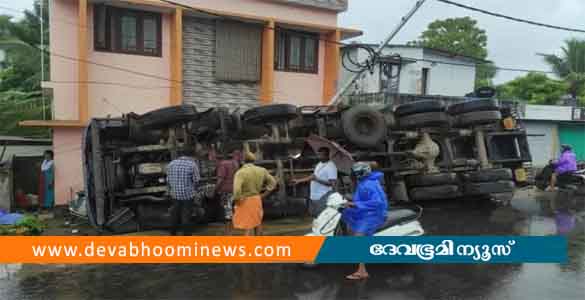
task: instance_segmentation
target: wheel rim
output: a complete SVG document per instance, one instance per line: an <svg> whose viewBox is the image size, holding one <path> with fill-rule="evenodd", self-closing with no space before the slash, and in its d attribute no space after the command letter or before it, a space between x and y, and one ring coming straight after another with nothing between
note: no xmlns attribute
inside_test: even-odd
<svg viewBox="0 0 585 300"><path fill-rule="evenodd" d="M361 116L357 116L355 123L356 124L355 126L358 132L363 135L367 135L371 133L375 127L377 123L375 120L368 115L359 115Z"/></svg>

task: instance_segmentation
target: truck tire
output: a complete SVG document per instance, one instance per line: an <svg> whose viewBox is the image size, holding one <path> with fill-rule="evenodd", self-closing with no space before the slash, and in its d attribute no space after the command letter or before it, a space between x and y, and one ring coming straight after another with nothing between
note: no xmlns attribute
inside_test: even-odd
<svg viewBox="0 0 585 300"><path fill-rule="evenodd" d="M415 114L431 112L441 112L445 111L445 107L443 103L439 101L429 100L419 101L400 105L395 109L394 114L398 117L402 117Z"/></svg>
<svg viewBox="0 0 585 300"><path fill-rule="evenodd" d="M498 101L491 99L484 99L482 100L478 100L466 102L459 103L451 105L447 108L447 112L452 115L457 115L471 112L480 111L495 111L499 110Z"/></svg>
<svg viewBox="0 0 585 300"><path fill-rule="evenodd" d="M391 129L395 128L396 124L396 119L393 113L391 112L385 112L383 113L386 124L386 126L390 129Z"/></svg>
<svg viewBox="0 0 585 300"><path fill-rule="evenodd" d="M366 105L359 105L346 110L342 115L342 126L345 136L349 141L357 146L366 147L373 147L379 144L387 135L387 125L383 114Z"/></svg>
<svg viewBox="0 0 585 300"><path fill-rule="evenodd" d="M476 183L486 182L505 181L513 181L513 175L511 169L486 169L482 170L473 172L465 173L463 175L466 181Z"/></svg>
<svg viewBox="0 0 585 300"><path fill-rule="evenodd" d="M413 201L417 201L432 200L453 198L457 197L459 192L459 187L456 185L440 185L442 186L437 186L419 187L410 189L410 199Z"/></svg>
<svg viewBox="0 0 585 300"><path fill-rule="evenodd" d="M215 108L211 108L203 112L200 113L197 121L197 125L200 127L205 128L209 130L216 130L220 128L221 126L221 114L219 110Z"/></svg>
<svg viewBox="0 0 585 300"><path fill-rule="evenodd" d="M461 114L456 117L456 126L460 126L463 127L473 125L477 125L493 123L501 120L501 113L498 111L477 111Z"/></svg>
<svg viewBox="0 0 585 300"><path fill-rule="evenodd" d="M176 124L180 123L187 122L196 118L197 112L194 106L188 105L181 105L179 106L175 106L167 107L148 112L148 113L141 115L138 119L141 128L148 129L158 129L166 127L172 124Z"/></svg>
<svg viewBox="0 0 585 300"><path fill-rule="evenodd" d="M239 112L235 112L231 114L231 121L234 127L234 128L238 133L242 131L243 130L242 117L240 113Z"/></svg>
<svg viewBox="0 0 585 300"><path fill-rule="evenodd" d="M457 185L458 183L457 175L454 173L439 173L435 174L417 175L412 175L406 178L406 181L409 187L423 187L443 185Z"/></svg>
<svg viewBox="0 0 585 300"><path fill-rule="evenodd" d="M449 115L443 112L428 112L424 113L419 113L401 117L398 121L398 124L400 128L408 129L413 128L427 127L442 126L449 125L451 120Z"/></svg>
<svg viewBox="0 0 585 300"><path fill-rule="evenodd" d="M298 117L297 107L293 105L289 104L275 104L273 105L269 105L256 107L248 110L244 112L243 116L244 122L255 123L263 123L268 121L283 120L288 121L294 119Z"/></svg>
<svg viewBox="0 0 585 300"><path fill-rule="evenodd" d="M515 185L513 181L496 181L492 182L470 182L465 184L465 195L479 195L501 193L506 193L514 191Z"/></svg>

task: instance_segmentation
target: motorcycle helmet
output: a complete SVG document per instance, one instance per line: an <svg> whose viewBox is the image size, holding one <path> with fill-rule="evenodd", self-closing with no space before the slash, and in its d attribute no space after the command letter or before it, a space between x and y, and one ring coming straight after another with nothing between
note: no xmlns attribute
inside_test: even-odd
<svg viewBox="0 0 585 300"><path fill-rule="evenodd" d="M351 175L356 178L360 179L370 174L372 171L370 164L363 162L357 162L352 166L351 171Z"/></svg>

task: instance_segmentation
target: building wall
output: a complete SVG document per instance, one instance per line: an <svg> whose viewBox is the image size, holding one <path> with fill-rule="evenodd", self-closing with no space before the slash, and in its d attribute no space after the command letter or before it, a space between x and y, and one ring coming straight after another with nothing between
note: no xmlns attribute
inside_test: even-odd
<svg viewBox="0 0 585 300"><path fill-rule="evenodd" d="M131 111L141 113L154 109L169 105L170 83L170 14L163 14L162 27L162 57L155 57L95 51L93 43L93 5L88 8L88 66L88 99L89 117L117 116ZM51 56L51 82L49 86L53 87L55 119L62 120L78 120L78 96L77 91L78 75L78 62L74 59L78 58L77 27L70 24L76 23L78 16L78 6L77 1L69 0L56 0L51 2L50 19L51 51L56 54ZM140 75L136 73L148 74L153 76Z"/></svg>
<svg viewBox="0 0 585 300"><path fill-rule="evenodd" d="M421 77L422 64L416 63L409 63L403 65L401 69L399 87L399 93L413 94L417 94L417 79ZM378 65L374 67L373 72L363 72L357 84L351 89L359 93L376 93L380 92L380 67ZM418 59L422 59L422 49L407 47L403 48L393 47L394 48L383 48L382 55L400 54L401 56ZM361 48L358 52L354 48L350 54L352 59L358 62L364 62L369 58L367 52ZM339 87L345 85L351 78L355 74L345 69L342 65L341 69L340 82ZM351 69L351 63L345 60Z"/></svg>
<svg viewBox="0 0 585 300"><path fill-rule="evenodd" d="M554 159L558 156L558 126L556 122L538 121L522 121L526 128L530 150L533 159L532 163L534 167L543 167L548 164L549 160ZM531 135L545 135L543 136L529 136Z"/></svg>
<svg viewBox="0 0 585 300"><path fill-rule="evenodd" d="M569 106L539 105L527 104L524 108L524 113L523 118L533 120L546 120L567 121L571 121L573 118L573 108Z"/></svg>
<svg viewBox="0 0 585 300"><path fill-rule="evenodd" d="M54 150L55 154L54 160L55 166L55 203L58 205L66 205L71 197L71 188L74 194L78 191L83 189L84 185L82 167L81 143L82 135L82 129L76 128L55 128L53 135Z"/></svg>
<svg viewBox="0 0 585 300"><path fill-rule="evenodd" d="M559 139L561 144L566 144L571 145L573 150L576 154L577 160L585 160L585 124L579 123L575 123L571 124L559 124Z"/></svg>
<svg viewBox="0 0 585 300"><path fill-rule="evenodd" d="M319 41L319 57L318 74L313 74L275 71L274 78L274 95L273 99L275 103L289 103L297 105L321 105L323 101L323 87L325 56L325 41Z"/></svg>
<svg viewBox="0 0 585 300"><path fill-rule="evenodd" d="M420 94L422 91L422 72L423 68L428 68L429 72L427 94L450 96L462 96L474 90L475 80L475 67L441 64L434 64L424 61L417 61L403 64L400 72L399 93L408 94ZM399 54L405 59L442 61L461 64L469 64L469 62L429 53L420 48L406 47L387 47L382 51L382 55L386 55ZM363 73L361 78L358 82L356 91L360 93L375 93L380 92L381 85L380 76L380 69L377 65L371 73L367 72ZM353 74L342 68L340 77L342 82L339 87L348 82ZM367 58L367 54L364 50L360 50L358 54L352 53L352 57L363 63Z"/></svg>
<svg viewBox="0 0 585 300"><path fill-rule="evenodd" d="M474 91L476 71L475 66L468 66L444 64L434 64L430 62L422 62L421 75L422 78L422 68L429 68L428 85L427 93L431 95L460 96L464 96L469 93ZM461 64L470 64L472 63L460 60L425 52L424 57L425 60L446 62Z"/></svg>
<svg viewBox="0 0 585 300"><path fill-rule="evenodd" d="M77 46L78 35L77 25L78 11L78 1L72 0L54 0L50 2L50 17L49 27L50 35L50 51L60 56L52 55L50 59L50 74L52 82L63 82L61 83L50 83L53 88L53 104L54 118L61 120L74 120L78 119L77 91L78 69L77 61L73 60L78 57ZM73 59L68 59L62 56L65 56Z"/></svg>
<svg viewBox="0 0 585 300"><path fill-rule="evenodd" d="M176 0L176 2L199 8L204 8L223 11L232 12L242 15L246 15L284 20L288 20L297 23L309 23L327 26L337 26L337 12L330 10L322 9L318 9L310 7L291 5L285 5L276 1L256 0Z"/></svg>
<svg viewBox="0 0 585 300"><path fill-rule="evenodd" d="M89 100L89 115L95 117L104 117L108 115L117 116L129 112L144 113L164 106L168 106L170 102L170 28L171 16L163 13L162 24L162 56L158 57L94 51L92 31L89 36L88 60L95 63L88 66L88 81L93 82L102 82L115 83L115 85L103 84L89 84L88 94ZM146 76L102 66L102 64L150 75ZM92 5L88 11L89 19L89 28L93 28L93 14Z"/></svg>
<svg viewBox="0 0 585 300"><path fill-rule="evenodd" d="M342 10L347 10L348 0L272 0L278 2L289 3L293 4L309 6L313 6L319 8L324 8L343 11Z"/></svg>
<svg viewBox="0 0 585 300"><path fill-rule="evenodd" d="M233 83L217 81L214 77L215 56L215 41L216 35L215 24L213 20L189 17L183 19L183 97L184 103L191 103L202 109L214 107L228 107L233 108L238 107L245 109L258 105L259 86L258 83Z"/></svg>

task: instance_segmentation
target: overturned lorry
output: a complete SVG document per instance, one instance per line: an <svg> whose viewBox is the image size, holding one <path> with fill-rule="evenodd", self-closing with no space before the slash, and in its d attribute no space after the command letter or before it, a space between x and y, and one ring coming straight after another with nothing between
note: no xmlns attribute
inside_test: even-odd
<svg viewBox="0 0 585 300"><path fill-rule="evenodd" d="M170 225L170 200L167 195L165 169L167 164L187 150L198 149L209 155L199 158L202 182L207 193L197 201L194 216L199 223L222 219L223 213L218 200L214 199L215 167L217 161L237 149L245 149L255 153L259 164L266 168L279 179L278 190L264 201L265 216L277 217L304 213L309 192L308 185L291 185L292 179L309 175L317 161L317 156L306 141L309 136L316 135L335 142L349 152L355 160L374 162L376 168L385 173L384 184L392 202L420 202L431 200L461 198L510 197L517 183L526 182L524 164L531 161L525 130L514 124L505 126L503 120L513 117L493 99L481 99L448 105L440 101L429 100L412 102L396 106L345 105L327 106L297 106L286 104L276 104L256 107L243 112L217 108L200 111L189 105L167 107L140 115L130 113L120 118L93 119L85 130L83 152L84 177L89 217L93 225L100 229L112 231L137 231ZM351 189L350 176L340 171L337 190L348 193Z"/></svg>

